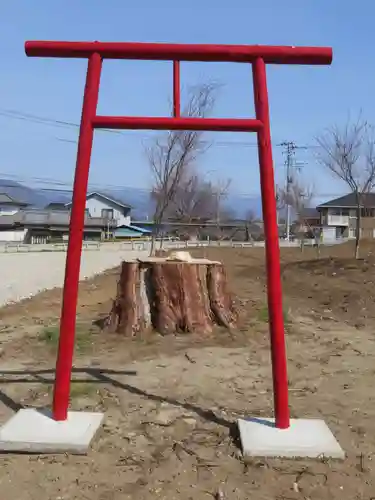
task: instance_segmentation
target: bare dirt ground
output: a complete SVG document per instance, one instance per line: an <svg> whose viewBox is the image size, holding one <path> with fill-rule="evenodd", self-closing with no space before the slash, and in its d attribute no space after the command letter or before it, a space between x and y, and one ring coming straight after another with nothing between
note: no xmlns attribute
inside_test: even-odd
<svg viewBox="0 0 375 500"><path fill-rule="evenodd" d="M374 301L375 293L375 246L363 244L363 260L354 262L350 245L324 248L318 261L314 250L282 249L282 266L290 384L291 416L324 418L347 453L346 461L318 460L273 460L255 459L246 464L242 459L234 422L239 415L272 416L272 394L265 295L264 249L219 249L196 252L226 262L230 283L243 312L238 330L231 335L218 329L209 339L193 335L128 339L102 332L91 323L108 312L116 290L117 269L80 284L80 290L75 368L71 397L71 408L105 411L106 421L87 456L32 456L2 455L0 476L1 498L22 500L79 499L103 500L138 499L210 499L222 492L225 499L284 499L375 499L375 397L373 389L375 369ZM51 290L21 303L0 309L0 421L4 422L20 407L50 405L61 296L61 290Z"/></svg>

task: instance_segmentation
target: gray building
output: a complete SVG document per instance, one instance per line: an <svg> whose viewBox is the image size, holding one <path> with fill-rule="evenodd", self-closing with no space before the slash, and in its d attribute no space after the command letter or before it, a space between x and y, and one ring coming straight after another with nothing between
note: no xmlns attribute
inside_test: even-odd
<svg viewBox="0 0 375 500"><path fill-rule="evenodd" d="M36 209L23 202L13 199L5 193L0 193L0 241L32 243L45 243L55 241L62 241L68 239L71 203L49 203L44 209ZM100 240L110 237L118 226L130 225L130 215L131 207L123 202L109 197L99 192L93 192L87 196L84 232L84 239L91 240Z"/></svg>
<svg viewBox="0 0 375 500"><path fill-rule="evenodd" d="M344 238L355 238L357 223L357 205L355 193L351 193L326 202L318 206L317 209L320 215L320 220L323 233L323 239L328 240ZM375 193L363 193L361 196L361 203L360 236L366 238L375 238Z"/></svg>

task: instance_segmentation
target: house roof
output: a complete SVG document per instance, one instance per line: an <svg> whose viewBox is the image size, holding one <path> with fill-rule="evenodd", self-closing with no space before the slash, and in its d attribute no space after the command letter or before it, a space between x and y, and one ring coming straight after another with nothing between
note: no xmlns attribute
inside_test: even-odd
<svg viewBox="0 0 375 500"><path fill-rule="evenodd" d="M303 217L308 218L319 218L320 216L319 212L315 209L317 208L305 208L303 211Z"/></svg>
<svg viewBox="0 0 375 500"><path fill-rule="evenodd" d="M129 228L123 227L119 227L114 230L114 233L115 237L127 236L128 237L138 236L139 237L143 235L143 233L134 230Z"/></svg>
<svg viewBox="0 0 375 500"><path fill-rule="evenodd" d="M323 203L316 207L318 210L322 208L330 207L337 208L354 208L357 206L355 193L350 193L346 195ZM375 208L375 193L362 193L361 198L361 205L370 208Z"/></svg>
<svg viewBox="0 0 375 500"><path fill-rule="evenodd" d="M62 202L52 202L45 206L45 209L64 210L68 210L67 208L67 204Z"/></svg>
<svg viewBox="0 0 375 500"><path fill-rule="evenodd" d="M0 193L0 203L3 204L13 204L21 206L27 206L28 204L28 203L20 201L17 200L6 193Z"/></svg>
<svg viewBox="0 0 375 500"><path fill-rule="evenodd" d="M149 234L153 233L151 232L153 231L133 225L121 225L116 228L116 230L121 230L122 228L125 232L125 230L129 230L133 231L137 233Z"/></svg>
<svg viewBox="0 0 375 500"><path fill-rule="evenodd" d="M132 225L128 226L136 231L137 231L145 233L151 233L152 231L138 226Z"/></svg>
<svg viewBox="0 0 375 500"><path fill-rule="evenodd" d="M86 198L89 199L96 196L97 197L104 199L117 205L123 208L132 208L131 206L118 198L113 196L112 194L109 194L97 191L93 191L93 192L88 193ZM70 202L66 204L66 206L70 206L73 202Z"/></svg>

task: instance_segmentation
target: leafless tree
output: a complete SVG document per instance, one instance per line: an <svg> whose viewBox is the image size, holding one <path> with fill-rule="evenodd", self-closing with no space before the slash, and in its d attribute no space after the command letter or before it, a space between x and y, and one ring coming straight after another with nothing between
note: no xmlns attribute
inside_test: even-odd
<svg viewBox="0 0 375 500"><path fill-rule="evenodd" d="M155 206L153 218L154 222L154 228L151 247L151 255L155 249L155 240L160 233L162 222L167 209L175 198L177 192L183 181L187 181L190 175L191 169L199 155L205 152L209 146L201 141L202 131L172 131L161 138L157 138L151 146L146 149L153 180L151 196ZM186 106L183 112L183 116L196 117L205 117L210 113L214 105L217 85L212 84L202 84L190 89Z"/></svg>
<svg viewBox="0 0 375 500"><path fill-rule="evenodd" d="M215 219L218 226L221 220L228 217L230 210L226 208L224 208L223 203L227 198L232 180L230 178L226 179L222 179L211 185L212 192L215 203Z"/></svg>
<svg viewBox="0 0 375 500"><path fill-rule="evenodd" d="M227 198L230 184L230 180L213 182L205 180L202 175L194 174L183 180L177 191L174 199L171 203L166 212L166 216L187 223L195 222L197 223L201 222L203 227L208 221L212 224L214 220L216 223L216 232L214 228L215 237L220 237L220 221L226 221L232 217L230 207L225 207L224 202Z"/></svg>
<svg viewBox="0 0 375 500"><path fill-rule="evenodd" d="M312 186L306 186L300 178L295 177L289 185L288 191L286 190L280 190L280 201L284 206L289 205L295 213L297 226L296 231L301 244L301 250L303 251L304 247L305 233L312 230L306 220L306 208L310 207L313 194L313 190Z"/></svg>
<svg viewBox="0 0 375 500"><path fill-rule="evenodd" d="M254 210L250 209L246 211L244 223L245 221L245 241L250 241L253 239L252 234L252 229L251 231L252 225L256 219L256 215Z"/></svg>
<svg viewBox="0 0 375 500"><path fill-rule="evenodd" d="M184 222L212 220L220 220L223 210L223 201L227 198L230 181L224 183L220 181L216 183L204 180L199 174L193 174L182 180L176 191L176 195L165 212L167 216Z"/></svg>
<svg viewBox="0 0 375 500"><path fill-rule="evenodd" d="M355 258L359 258L359 250L361 230L361 212L365 205L366 195L374 188L375 180L375 145L373 129L371 125L360 117L354 122L348 121L346 125L342 128L335 126L329 129L316 139L319 146L318 156L318 161L331 173L337 178L343 181L355 195L356 205L356 227L355 250Z"/></svg>
<svg viewBox="0 0 375 500"><path fill-rule="evenodd" d="M236 212L231 206L222 204L219 208L219 219L218 217L219 222L226 222L233 221L237 218Z"/></svg>
<svg viewBox="0 0 375 500"><path fill-rule="evenodd" d="M247 209L245 216L245 220L250 223L253 223L256 219L256 214L254 210L250 209L248 211Z"/></svg>

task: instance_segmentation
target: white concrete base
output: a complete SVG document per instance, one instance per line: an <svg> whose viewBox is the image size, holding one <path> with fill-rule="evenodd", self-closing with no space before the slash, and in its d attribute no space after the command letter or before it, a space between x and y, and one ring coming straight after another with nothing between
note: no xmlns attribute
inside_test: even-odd
<svg viewBox="0 0 375 500"><path fill-rule="evenodd" d="M69 452L75 454L84 454L88 451L90 444L102 422L104 415L100 413L78 412L69 412L67 421L58 422L52 419L49 412L33 409L23 409L18 412L4 425L0 429L0 451L15 452L44 453L62 453Z"/></svg>
<svg viewBox="0 0 375 500"><path fill-rule="evenodd" d="M345 459L345 454L328 427L323 420L311 419L292 419L289 428L284 430L276 429L273 419L253 418L245 420L238 420L241 443L244 457L287 457L291 458L302 457L314 458L327 457L339 459Z"/></svg>

